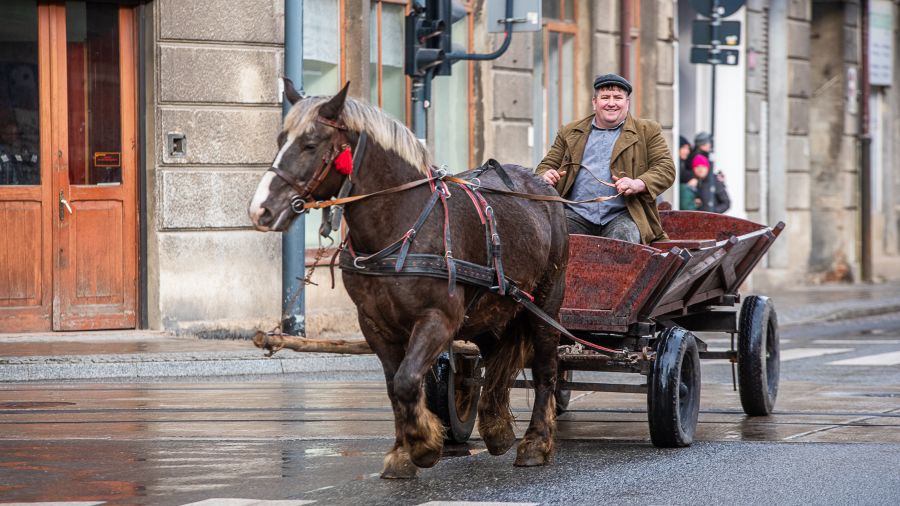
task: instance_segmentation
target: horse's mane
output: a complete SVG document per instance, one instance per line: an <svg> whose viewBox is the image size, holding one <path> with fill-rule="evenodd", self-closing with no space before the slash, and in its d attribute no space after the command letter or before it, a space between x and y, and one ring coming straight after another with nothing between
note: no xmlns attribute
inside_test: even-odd
<svg viewBox="0 0 900 506"><path fill-rule="evenodd" d="M365 131L369 137L386 150L391 150L418 170L424 175L429 175L429 169L433 164L430 154L409 129L404 125L370 104L348 97L343 108L341 119L349 129L358 132ZM332 97L308 97L297 102L286 117L284 127L286 132L292 136L300 136L314 128L319 109Z"/></svg>

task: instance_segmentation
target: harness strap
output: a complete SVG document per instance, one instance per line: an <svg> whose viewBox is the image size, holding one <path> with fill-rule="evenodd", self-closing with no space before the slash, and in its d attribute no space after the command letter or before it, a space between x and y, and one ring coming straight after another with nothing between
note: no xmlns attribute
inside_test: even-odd
<svg viewBox="0 0 900 506"><path fill-rule="evenodd" d="M397 257L397 261L394 270L399 272L402 268L410 247L418 232L421 228L433 209L440 195L440 191L433 190L432 194L413 226L409 230L401 239L400 251ZM370 260L360 260L360 262L367 262Z"/></svg>
<svg viewBox="0 0 900 506"><path fill-rule="evenodd" d="M367 134L363 129L360 134L353 152L353 165L351 175L345 178L339 191L337 197L339 199L347 197L352 189L352 178L356 176L361 162L364 157L367 145ZM335 206L331 216L329 230L324 235L330 235L331 231L339 229L344 208L344 204L339 204Z"/></svg>

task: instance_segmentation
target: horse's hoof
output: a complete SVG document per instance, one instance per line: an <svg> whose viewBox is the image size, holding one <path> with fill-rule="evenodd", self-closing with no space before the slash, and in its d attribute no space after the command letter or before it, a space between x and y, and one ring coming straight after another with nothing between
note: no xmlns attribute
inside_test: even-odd
<svg viewBox="0 0 900 506"><path fill-rule="evenodd" d="M380 478L387 479L410 479L416 477L418 469L413 463L408 454L403 449L396 449L388 453L384 460L384 467Z"/></svg>
<svg viewBox="0 0 900 506"><path fill-rule="evenodd" d="M519 446L517 452L517 456L514 462L514 466L521 467L532 467L545 465L549 463L551 451L543 444L527 441L523 441Z"/></svg>
<svg viewBox="0 0 900 506"><path fill-rule="evenodd" d="M500 430L492 433L486 433L482 432L482 437L487 448L490 454L496 456L503 455L512 447L515 442L515 434L511 426L507 425Z"/></svg>
<svg viewBox="0 0 900 506"><path fill-rule="evenodd" d="M442 448L430 449L423 445L419 449L413 448L410 454L411 459L415 466L422 468L431 468L438 462L442 453Z"/></svg>

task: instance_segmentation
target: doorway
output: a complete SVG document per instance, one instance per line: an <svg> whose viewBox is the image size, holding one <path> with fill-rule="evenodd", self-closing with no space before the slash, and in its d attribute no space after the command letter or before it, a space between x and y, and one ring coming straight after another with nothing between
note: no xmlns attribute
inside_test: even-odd
<svg viewBox="0 0 900 506"><path fill-rule="evenodd" d="M136 85L134 9L107 2L73 1L45 4L27 0L5 0L0 12L6 21L0 29L0 73L10 76L5 85L0 84L0 231L0 332L134 328L136 324L137 261Z"/></svg>

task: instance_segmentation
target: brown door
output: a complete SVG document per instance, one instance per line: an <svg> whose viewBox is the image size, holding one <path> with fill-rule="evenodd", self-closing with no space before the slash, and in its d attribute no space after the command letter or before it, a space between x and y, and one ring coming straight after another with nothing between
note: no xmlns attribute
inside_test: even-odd
<svg viewBox="0 0 900 506"><path fill-rule="evenodd" d="M34 71L34 103L22 104L22 99L13 99L12 121L4 119L0 111L0 125L13 124L20 132L14 155L33 161L6 171L6 184L0 172L0 230L11 232L0 234L0 332L36 330L71 330L133 328L136 324L136 178L135 83L133 10L108 3L76 1L36 5L33 1L15 0L0 9L17 11L23 19L32 16L36 30L35 61L21 65ZM3 42L0 58L16 54L17 41Z"/></svg>

